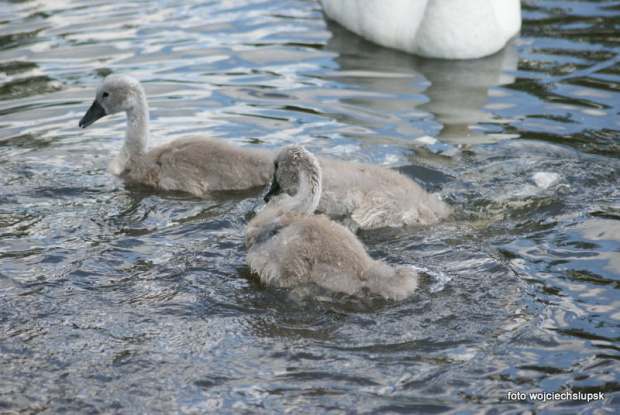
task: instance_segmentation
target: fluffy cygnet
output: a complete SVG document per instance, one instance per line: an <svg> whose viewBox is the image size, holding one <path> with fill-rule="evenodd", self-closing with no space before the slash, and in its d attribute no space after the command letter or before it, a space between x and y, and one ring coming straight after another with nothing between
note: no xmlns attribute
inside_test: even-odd
<svg viewBox="0 0 620 415"><path fill-rule="evenodd" d="M371 229L385 227L396 227L434 224L449 217L451 211L444 202L429 193L413 180L398 172L379 166L360 163L338 161L321 158L319 160L323 174L323 186L321 198L317 210L328 215L350 217L360 229ZM297 180L294 171L284 177L280 184L284 191L293 195L297 188Z"/></svg>
<svg viewBox="0 0 620 415"><path fill-rule="evenodd" d="M108 166L111 172L129 181L142 183L161 190L176 190L188 192L197 196L204 196L208 191L244 189L267 184L273 172L271 152L252 148L239 148L222 141L198 137L181 138L147 152L149 117L145 93L139 82L127 76L115 74L107 76L98 89L95 100L78 125L84 129L103 116L124 111L128 115L125 142L121 151ZM320 158L320 162L323 172L323 191L318 210L329 215L351 218L356 226L362 229L432 224L447 217L450 212L445 204L429 194L412 180L392 170L378 166ZM285 177L281 187L291 195L297 190L297 178L293 174Z"/></svg>
<svg viewBox="0 0 620 415"><path fill-rule="evenodd" d="M372 293L380 295L388 299L401 300L411 295L417 288L419 275L410 267L395 268L383 262L372 259L357 238L346 228L322 215L313 215L321 197L322 181L321 169L316 157L299 145L285 146L277 155L274 164L275 170L272 185L265 198L268 204L248 225L245 232L248 264L252 271L257 273L264 284L287 287L307 283L314 283L327 289L354 295L364 288ZM298 181L296 194L291 196L283 192L280 183L294 179Z"/></svg>
<svg viewBox="0 0 620 415"><path fill-rule="evenodd" d="M184 191L200 197L213 190L229 190L244 189L267 184L272 174L271 152L250 148L239 148L219 140L209 139L202 137L189 137L177 139L168 144L146 151L149 133L149 115L147 101L143 88L137 80L123 75L113 74L106 77L97 90L95 100L79 123L80 128L85 128L106 115L125 112L127 116L127 125L124 146L108 167L111 172L127 180L142 183L161 190L175 190Z"/></svg>

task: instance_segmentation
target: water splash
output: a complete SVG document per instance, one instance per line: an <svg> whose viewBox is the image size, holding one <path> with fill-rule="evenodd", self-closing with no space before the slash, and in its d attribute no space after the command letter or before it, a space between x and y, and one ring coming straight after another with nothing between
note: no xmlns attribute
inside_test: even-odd
<svg viewBox="0 0 620 415"><path fill-rule="evenodd" d="M452 280L453 276L446 273L442 271L432 270L426 267L422 267L414 265L412 265L413 270L420 274L425 274L430 276L434 281L428 290L432 293L438 292L443 290L446 284Z"/></svg>

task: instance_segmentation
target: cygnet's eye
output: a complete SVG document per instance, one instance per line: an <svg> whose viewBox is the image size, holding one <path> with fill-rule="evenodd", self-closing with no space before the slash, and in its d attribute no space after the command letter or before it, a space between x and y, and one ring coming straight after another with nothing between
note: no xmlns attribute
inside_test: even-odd
<svg viewBox="0 0 620 415"><path fill-rule="evenodd" d="M103 98L107 98L109 95L109 93L107 92L103 92L102 96Z"/></svg>

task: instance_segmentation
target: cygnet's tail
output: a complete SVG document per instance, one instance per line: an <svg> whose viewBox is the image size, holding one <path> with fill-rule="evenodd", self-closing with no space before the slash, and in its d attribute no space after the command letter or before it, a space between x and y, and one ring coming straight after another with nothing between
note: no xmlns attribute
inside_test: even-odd
<svg viewBox="0 0 620 415"><path fill-rule="evenodd" d="M414 293L418 285L418 274L410 267L404 267L394 268L382 262L377 261L366 272L367 277L366 282L366 286L371 293L381 295L387 299L398 300L402 300Z"/></svg>

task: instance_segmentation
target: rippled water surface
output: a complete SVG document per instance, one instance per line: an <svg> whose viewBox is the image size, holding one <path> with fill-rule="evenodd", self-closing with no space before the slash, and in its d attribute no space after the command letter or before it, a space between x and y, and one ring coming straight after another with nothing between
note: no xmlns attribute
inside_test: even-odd
<svg viewBox="0 0 620 415"><path fill-rule="evenodd" d="M158 1L25 1L0 2L0 413L513 413L613 413L620 405L620 194L618 188L620 169L620 83L618 35L620 3L613 1L530 1L523 4L523 31L514 44L495 56L473 62L422 59L372 45L324 21L318 2L296 0ZM125 116L106 117L84 131L77 126L103 76L114 71L143 81L151 109L152 146L185 133L203 133L238 145L274 149L297 142L322 155L396 167L445 199L454 209L454 219L429 228L380 230L358 233L372 256L423 269L422 289L408 300L394 304L365 294L356 297L264 287L246 266L242 232L255 204L256 191L213 193L204 200L127 185L105 170L122 145ZM537 400L526 394L540 392L603 393L604 400Z"/></svg>

